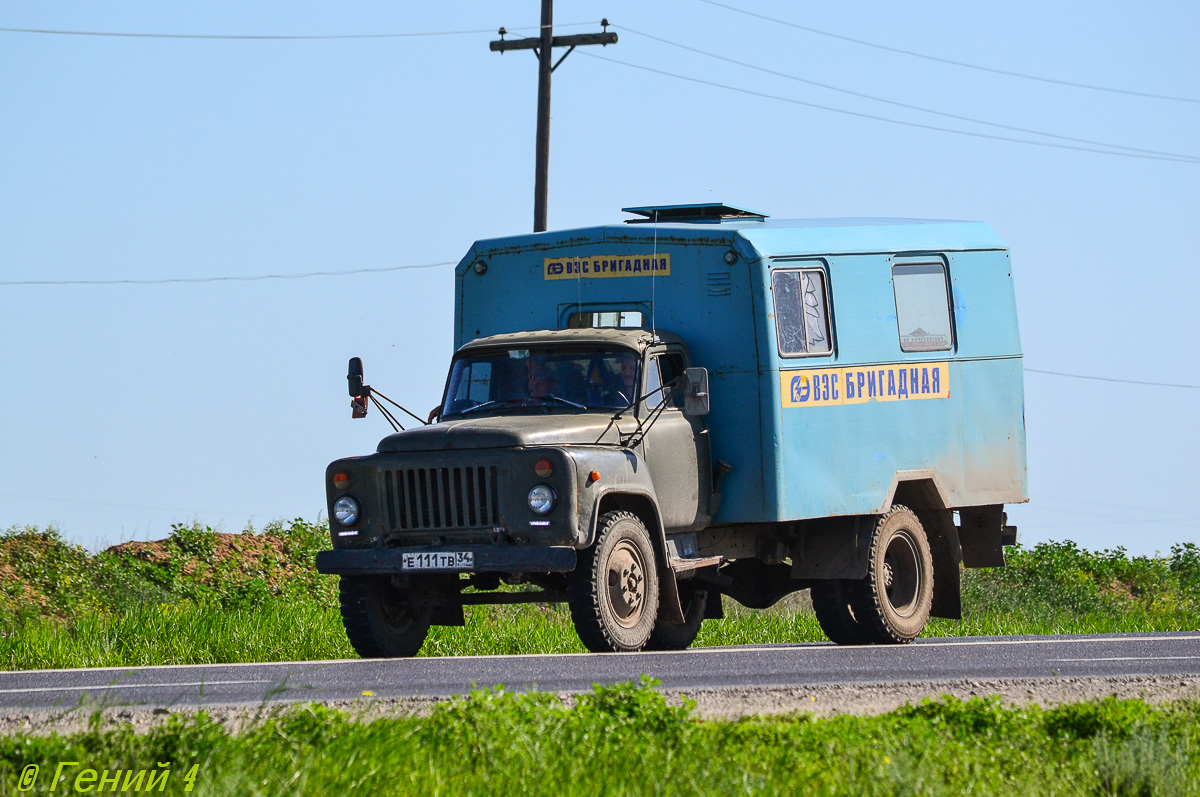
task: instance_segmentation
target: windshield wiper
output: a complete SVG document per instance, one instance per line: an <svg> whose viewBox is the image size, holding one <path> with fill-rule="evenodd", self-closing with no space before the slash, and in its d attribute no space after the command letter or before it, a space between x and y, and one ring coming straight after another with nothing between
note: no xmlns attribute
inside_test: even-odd
<svg viewBox="0 0 1200 797"><path fill-rule="evenodd" d="M539 400L552 399L550 400L555 400L573 407L586 410L590 408L588 406L575 402L553 394L546 394L548 395L537 397L530 397Z"/></svg>
<svg viewBox="0 0 1200 797"><path fill-rule="evenodd" d="M490 400L463 410L459 414L464 415L491 407L505 408L521 404L527 401L545 402L551 400L559 402L575 408L586 410L590 409L588 406L552 394L538 397L530 397L526 399Z"/></svg>
<svg viewBox="0 0 1200 797"><path fill-rule="evenodd" d="M458 414L465 415L486 408L498 405L507 405L513 403L514 400L498 400L490 400L463 410Z"/></svg>

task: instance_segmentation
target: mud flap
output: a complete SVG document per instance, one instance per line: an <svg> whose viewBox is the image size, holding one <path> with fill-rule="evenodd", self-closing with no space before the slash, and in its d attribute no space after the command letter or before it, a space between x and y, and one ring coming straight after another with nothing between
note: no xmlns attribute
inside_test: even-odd
<svg viewBox="0 0 1200 797"><path fill-rule="evenodd" d="M1005 535L1005 516L1002 505L991 505L987 506L965 507L959 508L960 524L958 531L963 555L963 562L966 567L1001 567L1005 565L1003 546Z"/></svg>
<svg viewBox="0 0 1200 797"><path fill-rule="evenodd" d="M687 622L682 609L680 594L675 573L671 566L661 565L658 570L659 576L659 596L658 621L677 624Z"/></svg>
<svg viewBox="0 0 1200 797"><path fill-rule="evenodd" d="M958 620L962 619L961 596L961 568L958 560L946 556L936 548L933 552L934 570L934 592L930 615L936 617Z"/></svg>
<svg viewBox="0 0 1200 797"><path fill-rule="evenodd" d="M961 564L963 556L957 528L954 524L952 512L945 509L921 511L917 513L929 540L934 568L934 592L930 616L950 619L961 619Z"/></svg>

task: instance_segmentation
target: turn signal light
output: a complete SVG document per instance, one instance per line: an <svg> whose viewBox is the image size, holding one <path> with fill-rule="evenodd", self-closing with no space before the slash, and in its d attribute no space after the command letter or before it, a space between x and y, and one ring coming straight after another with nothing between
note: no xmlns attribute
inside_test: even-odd
<svg viewBox="0 0 1200 797"><path fill-rule="evenodd" d="M351 484L351 478L349 474L341 472L335 473L332 480L335 487L340 490L346 489Z"/></svg>
<svg viewBox="0 0 1200 797"><path fill-rule="evenodd" d="M540 459L535 465L535 472L538 477L543 478L549 477L553 471L552 463L546 459Z"/></svg>

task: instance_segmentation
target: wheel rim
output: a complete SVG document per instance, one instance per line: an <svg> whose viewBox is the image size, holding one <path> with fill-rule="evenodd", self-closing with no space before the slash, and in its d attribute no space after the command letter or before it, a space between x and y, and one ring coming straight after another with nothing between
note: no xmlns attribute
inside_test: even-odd
<svg viewBox="0 0 1200 797"><path fill-rule="evenodd" d="M392 588L387 590L381 597L380 606L382 616L387 625L396 632L406 631L414 622L416 613L412 605L404 599L404 594Z"/></svg>
<svg viewBox="0 0 1200 797"><path fill-rule="evenodd" d="M883 567L883 578L886 596L892 608L899 616L906 617L912 615L916 610L922 590L923 575L916 541L908 530L900 530L889 542L885 553Z"/></svg>
<svg viewBox="0 0 1200 797"><path fill-rule="evenodd" d="M614 548L608 558L607 567L608 602L616 622L622 627L630 628L638 624L645 609L645 564L640 551L630 541L622 540Z"/></svg>

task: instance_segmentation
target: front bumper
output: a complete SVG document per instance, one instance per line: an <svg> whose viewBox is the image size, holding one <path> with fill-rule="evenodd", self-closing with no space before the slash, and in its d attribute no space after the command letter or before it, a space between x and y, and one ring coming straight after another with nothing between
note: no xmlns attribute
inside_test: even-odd
<svg viewBox="0 0 1200 797"><path fill-rule="evenodd" d="M411 573L415 575L427 573L476 572L526 573L570 572L575 569L577 560L576 549L564 546L543 547L477 545L436 546L418 546L380 549L342 549L319 551L316 558L316 569L321 574L362 575ZM468 571L457 569L425 569L410 571L402 567L404 553L432 553L470 551L474 554L474 566Z"/></svg>

